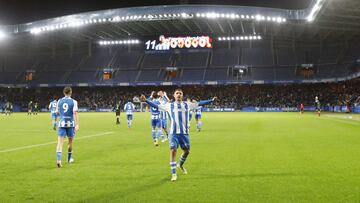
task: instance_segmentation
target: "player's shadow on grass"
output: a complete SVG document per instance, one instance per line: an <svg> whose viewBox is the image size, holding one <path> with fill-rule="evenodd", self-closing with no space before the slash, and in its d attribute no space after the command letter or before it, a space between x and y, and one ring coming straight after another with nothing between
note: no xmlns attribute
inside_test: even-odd
<svg viewBox="0 0 360 203"><path fill-rule="evenodd" d="M101 201L117 201L121 202L122 200L126 200L128 196L130 196L136 193L140 194L138 193L144 192L148 190L152 190L161 186L167 183L171 183L168 177L164 177L157 181L148 181L152 183L150 184L144 184L138 185L135 187L124 189L125 190L115 191L111 192L102 194L83 200L83 202ZM141 177L139 178L143 178L145 177ZM155 176L158 177L158 176L159 175ZM118 183L121 184L121 182ZM148 177L150 176L145 176Z"/></svg>

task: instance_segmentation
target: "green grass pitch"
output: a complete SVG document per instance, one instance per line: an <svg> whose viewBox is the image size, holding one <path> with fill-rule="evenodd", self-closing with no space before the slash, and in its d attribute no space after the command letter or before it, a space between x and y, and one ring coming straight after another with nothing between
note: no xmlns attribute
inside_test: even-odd
<svg viewBox="0 0 360 203"><path fill-rule="evenodd" d="M115 115L111 113L79 113L80 130L76 136L74 152L75 163L71 165L65 163L63 169L56 168L55 160L56 134L51 128L50 113L43 113L37 116L29 116L20 113L7 117L0 115L0 202L356 202L360 201L360 117L352 114L352 119L346 119L346 114L325 114L318 118L312 112L301 115L297 113L203 113L203 131L199 133L195 131L195 124L192 120L191 137L191 153L185 165L190 174L184 176L178 170L178 182L170 182L169 154L168 143L162 143L157 149L152 144L149 113L135 113L132 130L126 129L125 114L121 114L121 126L115 126Z"/></svg>

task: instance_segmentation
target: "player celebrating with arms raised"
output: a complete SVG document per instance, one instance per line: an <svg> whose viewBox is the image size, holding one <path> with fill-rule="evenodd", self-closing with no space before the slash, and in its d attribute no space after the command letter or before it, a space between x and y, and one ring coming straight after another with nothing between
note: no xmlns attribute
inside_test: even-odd
<svg viewBox="0 0 360 203"><path fill-rule="evenodd" d="M144 95L141 95L141 101L146 101L150 106L166 112L169 114L170 124L170 143L169 141L170 149L170 165L172 177L171 176L171 181L177 181L176 166L177 166L181 169L184 174L188 174L186 170L183 166L187 157L188 157L190 151L189 130L189 126L188 124L190 111L202 106L212 103L216 98L215 97L211 100L196 102L198 103L186 102L183 101L183 91L180 89L176 89L174 93L175 102L169 102L165 104L161 104L153 102L149 99L146 99ZM183 151L178 163L180 164L176 165L176 154L179 144Z"/></svg>
<svg viewBox="0 0 360 203"><path fill-rule="evenodd" d="M160 111L160 117L161 127L164 131L166 135L166 138L162 140L162 142L166 141L168 138L167 120L168 115L167 114L167 112L161 111ZM167 97L167 96L166 92L162 91L159 91L158 94L160 103L163 104L165 104L171 100Z"/></svg>
<svg viewBox="0 0 360 203"><path fill-rule="evenodd" d="M202 115L202 108L201 106L195 109L195 116L197 131L200 132L202 127L202 123L201 119ZM194 104L196 101L197 100L193 100Z"/></svg>
<svg viewBox="0 0 360 203"><path fill-rule="evenodd" d="M56 109L57 114L60 116L58 130L58 142L56 150L57 160L57 165L60 169L62 166L61 162L62 156L62 150L65 137L68 137L69 141L68 146L68 163L72 163L74 161L72 157L73 141L75 134L79 129L78 112L78 105L77 101L71 98L72 92L71 87L65 87L63 91L65 96L58 101Z"/></svg>
<svg viewBox="0 0 360 203"><path fill-rule="evenodd" d="M154 143L155 146L159 146L159 145L158 141L159 137L161 137L163 141L165 139L163 134L162 132L160 116L160 112L158 108L155 106L150 106L151 118L152 136ZM155 91L153 91L150 96L149 101L157 105L159 105L161 104Z"/></svg>

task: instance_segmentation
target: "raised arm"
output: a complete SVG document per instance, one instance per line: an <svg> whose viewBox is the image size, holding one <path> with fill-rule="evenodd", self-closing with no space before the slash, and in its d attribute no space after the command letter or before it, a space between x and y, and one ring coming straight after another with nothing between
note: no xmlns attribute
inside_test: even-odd
<svg viewBox="0 0 360 203"><path fill-rule="evenodd" d="M142 101L140 102L145 102L150 106L156 108L157 108L161 111L167 111L167 107L166 104L157 104L153 102L149 99L153 98L151 97L148 99L146 99L145 95L141 95L140 100Z"/></svg>
<svg viewBox="0 0 360 203"><path fill-rule="evenodd" d="M199 102L191 103L189 104L190 110L193 110L199 107L200 106L204 106L210 104L216 100L217 100L217 97L214 97L210 100L204 100Z"/></svg>

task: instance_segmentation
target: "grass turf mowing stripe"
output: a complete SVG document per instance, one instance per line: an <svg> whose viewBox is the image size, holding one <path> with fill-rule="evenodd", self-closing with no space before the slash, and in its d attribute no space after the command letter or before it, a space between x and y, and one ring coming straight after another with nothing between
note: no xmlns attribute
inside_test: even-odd
<svg viewBox="0 0 360 203"><path fill-rule="evenodd" d="M51 142L43 143L41 144L31 145L19 147L9 149L1 150L0 153L3 153L16 151L32 148L44 146L54 144L58 143L56 142L58 141L55 141ZM102 133L86 136L84 136L77 138L77 140L86 139L94 137L102 136L112 134L115 132L104 132L106 133Z"/></svg>

